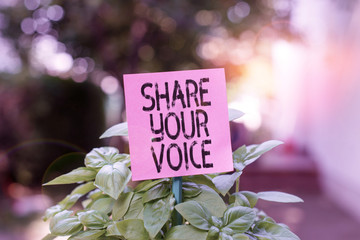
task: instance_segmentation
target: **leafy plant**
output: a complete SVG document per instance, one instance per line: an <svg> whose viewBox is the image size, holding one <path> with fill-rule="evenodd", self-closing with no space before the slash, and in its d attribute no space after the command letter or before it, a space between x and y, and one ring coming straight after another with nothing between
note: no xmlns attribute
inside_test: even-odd
<svg viewBox="0 0 360 240"><path fill-rule="evenodd" d="M248 191L239 191L239 179L245 167L257 160L264 153L281 144L281 142L273 140L257 145L243 146L233 152L234 172L222 174L200 175L183 177L183 202L176 205L172 190L172 179L168 178L143 181L133 189L129 184L131 177L130 155L119 152L115 147L106 147L96 148L87 154L84 161L86 167L81 167L54 179L44 185L80 183L72 192L56 205L47 209L43 218L46 222L50 218L50 233L42 239L46 240L54 239L58 236L69 236L69 240L85 239L90 240L114 240L118 239L137 240L159 239L172 240L186 240L190 239L207 240L293 240L300 239L285 225L277 222L255 207L259 199L278 202L303 202L300 198L290 194L272 191L255 193ZM101 137L122 136L127 135L127 123L121 123L107 130ZM181 214L184 220L182 225L174 225L174 215L176 211ZM240 117L242 113L238 111L230 110L229 115L230 120ZM73 206L86 195L82 203L83 210L72 210ZM228 196L229 202L225 203L222 196ZM229 192L235 184L235 192Z"/></svg>

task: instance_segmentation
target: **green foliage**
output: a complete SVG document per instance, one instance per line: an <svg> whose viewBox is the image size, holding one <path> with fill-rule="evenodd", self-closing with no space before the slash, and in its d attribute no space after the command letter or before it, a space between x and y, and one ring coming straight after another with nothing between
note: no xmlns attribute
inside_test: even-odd
<svg viewBox="0 0 360 240"><path fill-rule="evenodd" d="M239 179L245 167L257 160L260 156L282 143L274 140L257 145L243 146L233 152L234 172L220 174L189 176L183 177L183 202L175 205L175 200L171 190L172 179L167 178L140 182L134 189L128 186L131 177L130 158L129 154L120 154L116 148L108 147L96 148L86 155L84 162L85 166L58 177L44 185L66 184L78 182L82 183L61 201L47 210L44 215L44 220L50 219L50 233L42 239L54 239L58 236L69 236L68 240L84 239L93 240L97 239L110 240L118 239L137 240L183 240L187 239L208 240L299 240L299 238L284 225L275 221L256 208L259 199L268 201L283 202L303 202L300 198L290 194L271 191L257 193L239 190ZM123 135L128 131L124 123L111 128L101 136L105 137ZM78 200L87 194L86 199L82 203L84 209L75 212L71 209ZM174 226L173 221L176 210L183 217L184 221L183 225ZM241 112L229 111L230 120L242 115ZM236 192L229 192L235 184ZM221 195L229 197L226 203Z"/></svg>

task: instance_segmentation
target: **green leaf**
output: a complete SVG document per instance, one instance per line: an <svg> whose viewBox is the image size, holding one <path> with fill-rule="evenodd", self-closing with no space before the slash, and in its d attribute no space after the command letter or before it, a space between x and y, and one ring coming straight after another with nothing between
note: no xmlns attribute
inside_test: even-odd
<svg viewBox="0 0 360 240"><path fill-rule="evenodd" d="M182 186L182 189L184 198L190 198L198 196L202 191L199 185L195 183L189 182L184 182Z"/></svg>
<svg viewBox="0 0 360 240"><path fill-rule="evenodd" d="M112 165L106 165L102 167L96 176L95 183L96 186L101 190L115 199L119 199L118 198L120 194L125 188L127 183L130 181L131 177L131 172L127 166L123 163L119 162L117 162Z"/></svg>
<svg viewBox="0 0 360 240"><path fill-rule="evenodd" d="M254 235L259 239L268 240L300 240L300 238L293 233L287 228L274 223L268 222L261 222L257 223L253 230Z"/></svg>
<svg viewBox="0 0 360 240"><path fill-rule="evenodd" d="M122 221L118 222L111 225L107 228L107 236L122 236L126 238L128 240L148 240L150 239L149 235L144 226L144 224L142 220L138 219L129 219Z"/></svg>
<svg viewBox="0 0 360 240"><path fill-rule="evenodd" d="M128 210L124 216L124 219L143 219L143 212L144 208L143 204L142 199L143 194L135 193L132 199Z"/></svg>
<svg viewBox="0 0 360 240"><path fill-rule="evenodd" d="M197 228L204 230L209 230L211 226L210 222L211 216L210 212L205 207L201 206L198 202L194 201L190 201L182 203L176 205L175 208L190 224Z"/></svg>
<svg viewBox="0 0 360 240"><path fill-rule="evenodd" d="M143 196L143 202L144 204L148 202L166 197L170 194L171 190L171 185L168 183L161 183L157 185L145 192Z"/></svg>
<svg viewBox="0 0 360 240"><path fill-rule="evenodd" d="M170 229L170 230L166 235L165 240L188 240L192 239L201 240L206 240L207 232L205 231L200 230L192 226L188 225L178 225L180 226L175 226Z"/></svg>
<svg viewBox="0 0 360 240"><path fill-rule="evenodd" d="M111 165L112 164L117 162L121 162L127 165L130 161L130 158L128 154L119 154L119 150L113 147L102 147L100 148L95 148L86 155L85 159L85 163L86 167L90 168L94 168L97 169L109 164Z"/></svg>
<svg viewBox="0 0 360 240"><path fill-rule="evenodd" d="M228 108L229 121L232 121L241 117L245 114L244 113L238 110L230 108Z"/></svg>
<svg viewBox="0 0 360 240"><path fill-rule="evenodd" d="M201 189L201 193L195 197L189 198L184 198L184 202L190 201L194 201L198 202L207 209L209 210L209 211L212 216L222 217L224 212L227 208L227 207L223 200L216 191L205 185L199 185Z"/></svg>
<svg viewBox="0 0 360 240"><path fill-rule="evenodd" d="M246 196L239 192L235 192L237 193L234 193L230 196L229 201L230 204L233 204L233 206L239 206L250 207L250 203Z"/></svg>
<svg viewBox="0 0 360 240"><path fill-rule="evenodd" d="M77 216L71 216L73 215L73 211L64 210L64 211L58 213L51 219L50 224L50 230L52 234L59 236L63 236L75 234L83 229L83 226L79 220Z"/></svg>
<svg viewBox="0 0 360 240"><path fill-rule="evenodd" d="M241 172L235 172L231 174L226 174L217 176L212 179L213 182L216 187L220 193L224 196L226 195L226 194L231 188L234 184L238 177L239 178L241 174Z"/></svg>
<svg viewBox="0 0 360 240"><path fill-rule="evenodd" d="M54 179L47 183L43 184L43 186L51 185L64 184L69 184L86 181L90 181L94 179L95 179L96 173L96 171L90 168L82 167L78 167L80 168L75 169L68 173L60 176Z"/></svg>
<svg viewBox="0 0 360 240"><path fill-rule="evenodd" d="M240 193L246 197L250 204L250 207L253 208L254 208L258 200L258 197L256 193L249 191L241 191Z"/></svg>
<svg viewBox="0 0 360 240"><path fill-rule="evenodd" d="M225 226L232 229L235 233L242 233L248 230L255 220L256 215L253 209L246 207L238 206L227 209L226 211L225 211L223 219L224 223Z"/></svg>
<svg viewBox="0 0 360 240"><path fill-rule="evenodd" d="M112 210L115 201L113 198L107 197L102 197L98 199L97 199L92 202L90 206L87 206L92 210L96 210L105 214L109 214Z"/></svg>
<svg viewBox="0 0 360 240"><path fill-rule="evenodd" d="M192 176L184 176L183 179L184 182L193 182L193 183L205 185L215 190L216 191L217 189L212 181L212 178L207 175L194 175Z"/></svg>
<svg viewBox="0 0 360 240"><path fill-rule="evenodd" d="M107 227L107 224L110 220L108 216L104 213L99 211L94 210L90 210L85 212L80 212L77 214L80 221L83 225L90 229L103 229Z"/></svg>
<svg viewBox="0 0 360 240"><path fill-rule="evenodd" d="M250 145L246 147L247 151L247 154L245 159L244 160L246 166L252 163L256 160L263 154L277 146L283 144L283 142L276 140L269 140L271 141L267 141L258 145Z"/></svg>
<svg viewBox="0 0 360 240"><path fill-rule="evenodd" d="M119 198L115 203L113 209L112 216L113 220L119 220L125 215L128 210L130 206L131 201L134 195L134 193L132 192L128 192L126 193L122 193Z"/></svg>
<svg viewBox="0 0 360 240"><path fill-rule="evenodd" d="M233 240L233 238L227 234L223 232L220 232L219 239L220 240Z"/></svg>
<svg viewBox="0 0 360 240"><path fill-rule="evenodd" d="M52 240L56 238L58 236L51 234L49 234L47 235L40 240Z"/></svg>
<svg viewBox="0 0 360 240"><path fill-rule="evenodd" d="M168 178L165 178L156 180L153 181L149 180L141 182L134 190L136 192L143 192L147 191L157 185L164 182L170 182L170 179Z"/></svg>
<svg viewBox="0 0 360 240"><path fill-rule="evenodd" d="M123 122L115 125L106 130L100 137L100 139L105 138L116 136L128 136L128 126L127 122Z"/></svg>
<svg viewBox="0 0 360 240"><path fill-rule="evenodd" d="M104 230L88 230L79 232L76 234L71 236L68 240L96 240L106 232L105 228Z"/></svg>
<svg viewBox="0 0 360 240"><path fill-rule="evenodd" d="M68 195L61 201L57 204L60 205L63 210L71 208L81 197L92 190L96 188L93 182L89 182L78 186Z"/></svg>
<svg viewBox="0 0 360 240"><path fill-rule="evenodd" d="M167 221L170 219L172 211L174 207L175 200L173 196L171 195L170 195L166 198L160 199L156 201L152 202L149 202L145 204L144 213L144 225L149 234L151 238L154 238L158 233Z"/></svg>
<svg viewBox="0 0 360 240"><path fill-rule="evenodd" d="M219 228L215 226L211 226L211 227L208 232L206 239L207 240L218 240L219 238L220 230Z"/></svg>
<svg viewBox="0 0 360 240"><path fill-rule="evenodd" d="M251 240L249 236L245 234L241 233L237 234L235 234L232 236L233 240Z"/></svg>
<svg viewBox="0 0 360 240"><path fill-rule="evenodd" d="M266 192L261 192L257 193L258 198L268 201L278 202L287 203L291 203L302 202L304 201L300 198L294 195L282 192L272 191L264 191Z"/></svg>
<svg viewBox="0 0 360 240"><path fill-rule="evenodd" d="M48 219L52 217L56 214L64 210L60 205L56 205L52 206L50 208L46 209L45 213L42 219L44 220L42 221L47 221Z"/></svg>

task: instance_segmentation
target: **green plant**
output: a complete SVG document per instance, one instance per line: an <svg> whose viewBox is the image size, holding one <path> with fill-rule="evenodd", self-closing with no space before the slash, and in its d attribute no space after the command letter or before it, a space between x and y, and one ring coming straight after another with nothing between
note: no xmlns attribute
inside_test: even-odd
<svg viewBox="0 0 360 240"><path fill-rule="evenodd" d="M172 179L168 178L143 181L133 188L129 184L131 178L130 155L118 152L117 148L109 147L95 148L85 156L85 167L80 167L43 185L82 183L56 205L49 208L45 213L44 220L50 219L50 234L42 239L46 240L53 239L59 236L69 236L69 240L85 239L89 240L102 239L113 240L117 239L138 240L156 239L177 240L195 239L200 240L257 240L295 240L300 239L285 225L277 222L255 207L258 199L280 202L303 202L300 198L290 194L279 192L261 192L239 191L239 179L245 167L255 161L264 153L281 144L281 142L273 140L257 145L243 146L233 152L234 172L223 174L199 175L183 177L183 202L176 205L172 190ZM127 123L122 123L112 127L104 133L102 137L127 135ZM174 219L175 209L184 219L183 224L175 226ZM86 195L82 203L83 209L77 211L71 210L75 203ZM230 110L230 120L239 117L241 113ZM228 204L223 201L223 196L228 196ZM229 192L234 184L236 189L234 193Z"/></svg>

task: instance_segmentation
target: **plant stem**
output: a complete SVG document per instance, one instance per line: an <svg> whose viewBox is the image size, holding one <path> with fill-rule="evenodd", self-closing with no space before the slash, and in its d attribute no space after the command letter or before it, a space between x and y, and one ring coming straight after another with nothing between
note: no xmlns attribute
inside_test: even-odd
<svg viewBox="0 0 360 240"><path fill-rule="evenodd" d="M239 192L240 184L240 178L239 176L236 180L236 192Z"/></svg>

